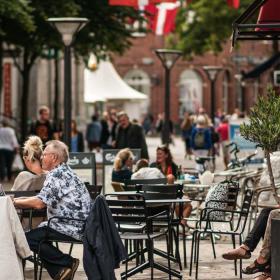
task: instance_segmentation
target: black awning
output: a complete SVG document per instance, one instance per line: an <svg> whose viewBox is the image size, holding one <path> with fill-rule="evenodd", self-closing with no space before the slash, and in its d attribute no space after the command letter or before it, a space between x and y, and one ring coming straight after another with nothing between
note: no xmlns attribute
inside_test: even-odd
<svg viewBox="0 0 280 280"><path fill-rule="evenodd" d="M242 78L243 80L248 79L252 79L257 78L263 73L275 65L280 62L280 53L274 55L264 62L256 67L252 70L246 73L244 71L242 74Z"/></svg>

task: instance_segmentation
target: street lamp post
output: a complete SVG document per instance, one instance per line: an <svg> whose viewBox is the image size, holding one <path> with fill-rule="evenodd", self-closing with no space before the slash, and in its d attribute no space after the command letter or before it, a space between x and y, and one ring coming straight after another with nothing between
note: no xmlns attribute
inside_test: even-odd
<svg viewBox="0 0 280 280"><path fill-rule="evenodd" d="M165 112L162 133L162 141L163 143L168 145L170 142L170 73L172 68L175 64L178 59L182 54L182 52L177 50L161 49L156 49L155 52L159 59L160 59L165 70L165 91L164 110Z"/></svg>
<svg viewBox="0 0 280 280"><path fill-rule="evenodd" d="M211 96L210 100L211 106L211 118L214 125L215 117L215 106L216 102L215 85L217 75L222 69L222 67L216 66L204 66L203 68L207 74L209 81L210 79L211 85Z"/></svg>
<svg viewBox="0 0 280 280"><path fill-rule="evenodd" d="M71 131L72 109L72 96L71 85L72 81L71 76L71 48L74 42L75 36L83 27L87 24L88 20L87 18L49 18L48 21L61 35L64 46L64 130L63 134L64 136L63 140L67 145L70 151L71 149Z"/></svg>

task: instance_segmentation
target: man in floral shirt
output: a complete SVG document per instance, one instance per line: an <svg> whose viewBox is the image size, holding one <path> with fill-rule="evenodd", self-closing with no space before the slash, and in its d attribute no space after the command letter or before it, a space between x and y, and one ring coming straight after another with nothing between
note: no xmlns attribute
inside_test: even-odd
<svg viewBox="0 0 280 280"><path fill-rule="evenodd" d="M31 208L40 209L47 208L47 215L49 219L55 216L85 220L89 214L91 206L91 199L85 186L67 164L69 155L67 146L64 143L57 140L53 140L48 142L42 156L42 169L49 171L46 177L43 188L37 196L28 198L19 198L14 200L14 205L19 208ZM79 260L73 258L69 255L63 253L57 248L50 243L45 242L40 245L40 257L44 266L47 270L52 278L56 280L63 280L72 279L79 265ZM84 223L77 221L70 221L58 219L52 219L50 226L50 231L49 238L59 240L81 240L82 236ZM31 249L37 253L41 241L45 239L47 222L44 222L37 228L26 233L27 240Z"/></svg>

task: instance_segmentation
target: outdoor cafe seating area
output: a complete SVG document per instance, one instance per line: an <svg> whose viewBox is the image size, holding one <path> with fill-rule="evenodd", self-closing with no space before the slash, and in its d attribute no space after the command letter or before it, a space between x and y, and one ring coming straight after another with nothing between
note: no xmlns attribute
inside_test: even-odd
<svg viewBox="0 0 280 280"><path fill-rule="evenodd" d="M153 280L154 274L171 279L184 279L185 270L195 279L199 279L199 264L201 260L201 241L207 234L213 251L213 259L216 258L216 239L222 236L228 236L231 241L229 248L241 244L244 237L253 225L259 207L263 207L258 202L259 194L269 188L259 188L258 183L262 170L241 168L214 173L212 182L202 182L198 179L194 181L183 179L176 181L173 185L167 184L166 179L127 180L124 184L113 185L114 191L103 193L103 185L89 184L87 182L86 186L93 201L100 194L104 195L119 233L127 252L127 257L121 265L119 279L126 279L132 276L136 277L145 271ZM16 211L20 220L13 219L17 228L20 227L26 231L36 226L38 222L46 217L46 210L26 209ZM34 254L31 258L25 259L23 268L33 266L33 279L42 279L44 268L38 256ZM227 190L227 198L222 200L209 200L205 202L206 197L212 186L217 184L224 185ZM6 197L0 197L6 203L1 203L1 218L4 222L5 205L12 206L9 196L34 196L34 191L16 192L6 191ZM19 245L23 251L29 250L27 244L17 243L23 235L23 230L17 230L13 250L17 251ZM62 243L70 243L66 251L71 253L76 246L82 246L80 242L70 239ZM188 218L183 219L183 206L192 203L192 215ZM236 260L234 266L235 275L242 277L242 261L238 267ZM4 235L9 230L13 230L15 226L11 224L9 229L4 226ZM51 240L59 245L60 240ZM18 269L23 269L19 264ZM20 257L24 258L24 254Z"/></svg>

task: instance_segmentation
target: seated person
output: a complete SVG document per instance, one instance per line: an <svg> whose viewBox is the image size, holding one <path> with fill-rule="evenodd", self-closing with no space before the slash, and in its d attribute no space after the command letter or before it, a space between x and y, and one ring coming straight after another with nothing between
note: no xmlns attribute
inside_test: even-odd
<svg viewBox="0 0 280 280"><path fill-rule="evenodd" d="M147 159L141 159L137 161L136 166L135 172L132 174L131 179L152 179L165 178L165 177L159 169L154 167L149 167L149 163Z"/></svg>
<svg viewBox="0 0 280 280"><path fill-rule="evenodd" d="M275 209L270 212L268 219L266 228L263 242L262 247L259 254L257 258L252 264L247 267L243 271L244 274L254 274L259 272L263 272L264 273L258 276L258 277L253 279L260 280L271 280L271 256L271 223L272 219L279 219L280 217L280 211L279 209Z"/></svg>
<svg viewBox="0 0 280 280"><path fill-rule="evenodd" d="M62 216L66 218L72 218L85 220L88 216L91 208L91 198L84 184L67 164L69 156L68 148L64 143L57 140L48 141L42 156L42 169L49 171L47 175L42 189L38 195L33 197L19 198L14 199L14 206L20 208L31 208L40 209L47 208L48 219L57 216ZM26 237L31 250L38 253L40 248L40 259L52 278L58 280L65 279L73 279L79 264L79 260L74 258L69 255L62 252L50 242L40 242L45 240L47 230L46 221L37 228L26 233ZM84 224L78 221L67 222L60 220L53 220L50 226L49 238L59 240L82 240Z"/></svg>
<svg viewBox="0 0 280 280"><path fill-rule="evenodd" d="M114 165L112 173L112 182L114 182L123 183L125 179L130 179L132 174L133 159L133 155L130 149L126 148L127 149L123 149L118 152L115 158Z"/></svg>
<svg viewBox="0 0 280 280"><path fill-rule="evenodd" d="M154 167L156 167L166 176L168 185L169 184L174 184L178 170L178 166L173 162L172 156L170 150L166 145L162 145L157 148L156 158L156 162L153 163L149 166ZM187 218L190 216L192 209L192 205L188 203L184 205L183 213L182 214L182 218ZM181 223L186 226L186 220L182 219ZM176 214L179 215L179 208L177 205L176 210Z"/></svg>
<svg viewBox="0 0 280 280"><path fill-rule="evenodd" d="M46 176L46 174L42 168L41 163L41 158L43 150L43 144L41 139L37 136L30 136L24 144L23 151L23 158L25 165L29 171L23 171L19 173L14 182L13 186L11 190L14 191L27 191L40 190L43 186Z"/></svg>
<svg viewBox="0 0 280 280"><path fill-rule="evenodd" d="M178 166L173 162L172 156L170 150L166 145L162 145L157 148L156 153L156 162L152 163L149 167L155 167L159 169L166 177L169 184L173 184L176 178L178 170Z"/></svg>

